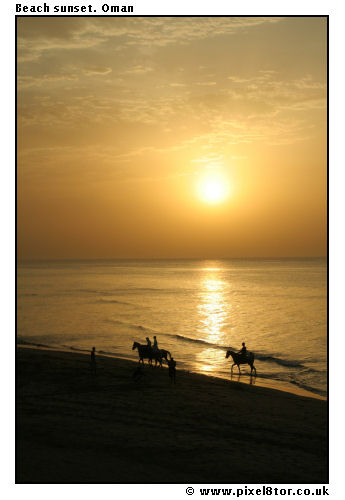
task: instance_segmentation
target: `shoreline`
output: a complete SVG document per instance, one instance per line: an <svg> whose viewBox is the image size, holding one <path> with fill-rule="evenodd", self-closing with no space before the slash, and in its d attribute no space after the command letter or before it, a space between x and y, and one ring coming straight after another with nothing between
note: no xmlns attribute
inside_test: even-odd
<svg viewBox="0 0 345 500"><path fill-rule="evenodd" d="M279 381L279 382L271 379L255 378L251 378L248 373L244 373L241 375L242 381L236 372L231 378L230 371L229 372L229 377L222 377L195 370L178 369L179 372L190 373L207 377L212 379L221 380L238 383L255 387L261 387L278 391L290 393L299 396L317 399L323 401L327 401L327 397L307 390L296 385L296 386L287 382ZM17 344L17 348L45 350L60 352L69 352L88 356L90 352L75 348L62 348L39 345L25 344L21 344ZM97 353L97 357L103 357L113 359L126 360L133 363L138 364L136 360L127 356L113 354ZM163 364L164 369L168 367Z"/></svg>

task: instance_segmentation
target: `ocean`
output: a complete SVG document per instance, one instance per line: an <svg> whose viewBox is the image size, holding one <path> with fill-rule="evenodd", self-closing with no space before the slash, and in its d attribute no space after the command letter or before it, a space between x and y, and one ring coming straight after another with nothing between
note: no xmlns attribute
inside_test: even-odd
<svg viewBox="0 0 345 500"><path fill-rule="evenodd" d="M257 377L250 377L249 365L241 365L241 376L236 366L231 380L293 390L299 388L324 397L327 392L327 261L323 259L231 259L224 260L121 260L28 262L17 265L17 344L89 351L95 345L97 353L138 359L137 351L132 350L133 342L147 343L144 338L156 335L160 347L169 350L177 362L177 368L230 380L231 361L225 358L226 349L239 350L244 341L249 352L254 352Z"/></svg>

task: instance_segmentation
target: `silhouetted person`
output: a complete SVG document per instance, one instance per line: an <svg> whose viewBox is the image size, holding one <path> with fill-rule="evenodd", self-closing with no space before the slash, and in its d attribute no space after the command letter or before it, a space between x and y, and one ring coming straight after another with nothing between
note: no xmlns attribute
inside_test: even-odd
<svg viewBox="0 0 345 500"><path fill-rule="evenodd" d="M239 355L240 353L242 357L245 358L247 355L247 349L244 342L242 342L242 347L239 352Z"/></svg>
<svg viewBox="0 0 345 500"><path fill-rule="evenodd" d="M170 360L168 360L168 368L169 376L171 380L171 384L172 383L176 384L176 362L172 356Z"/></svg>
<svg viewBox="0 0 345 500"><path fill-rule="evenodd" d="M92 374L96 375L96 364L95 351L95 347L93 347L90 356L91 366L91 370Z"/></svg>
<svg viewBox="0 0 345 500"><path fill-rule="evenodd" d="M146 336L147 345L151 350L151 341L148 336L147 338Z"/></svg>
<svg viewBox="0 0 345 500"><path fill-rule="evenodd" d="M156 336L152 337L154 338L153 347L152 346L153 350L158 351L158 344Z"/></svg>

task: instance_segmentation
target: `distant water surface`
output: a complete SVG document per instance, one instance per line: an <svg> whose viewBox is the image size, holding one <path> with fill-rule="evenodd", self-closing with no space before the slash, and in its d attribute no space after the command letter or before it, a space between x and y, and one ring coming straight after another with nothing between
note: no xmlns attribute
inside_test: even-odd
<svg viewBox="0 0 345 500"><path fill-rule="evenodd" d="M208 261L187 260L145 261L140 260L33 262L18 265L17 294L18 343L22 343L87 350L94 346L100 352L137 359L137 353L131 349L134 340L145 343L145 337L157 335L159 346L172 352L180 368L229 379L231 363L224 358L227 347L238 351L245 340L248 350L255 352L258 383L265 380L292 387L299 387L320 395L326 395L327 369L327 267L324 259L242 260L235 259ZM240 381L249 381L248 367L243 367Z"/></svg>

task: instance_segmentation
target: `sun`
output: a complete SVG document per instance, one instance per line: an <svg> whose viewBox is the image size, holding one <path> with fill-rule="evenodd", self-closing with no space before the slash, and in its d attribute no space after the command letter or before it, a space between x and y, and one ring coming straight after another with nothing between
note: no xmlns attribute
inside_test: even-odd
<svg viewBox="0 0 345 500"><path fill-rule="evenodd" d="M219 203L223 201L227 198L229 189L227 179L226 181L225 177L217 173L206 173L199 181L198 186L198 191L200 199L203 201L210 204L215 204Z"/></svg>

